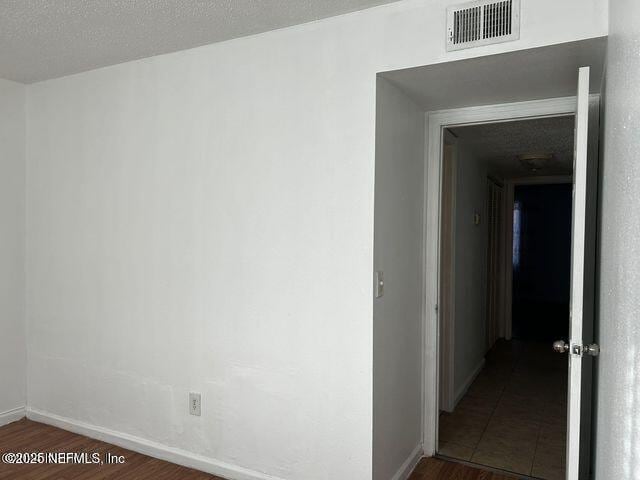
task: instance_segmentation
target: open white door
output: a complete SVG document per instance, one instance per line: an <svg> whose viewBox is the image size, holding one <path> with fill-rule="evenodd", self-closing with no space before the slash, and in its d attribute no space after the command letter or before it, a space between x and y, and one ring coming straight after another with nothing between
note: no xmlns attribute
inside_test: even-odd
<svg viewBox="0 0 640 480"><path fill-rule="evenodd" d="M585 436L581 435L583 387L583 355L598 355L600 349L594 344L585 344L583 336L583 323L585 319L585 307L588 311L591 306L585 304L585 290L587 292L586 301L589 302L592 278L590 278L589 255L585 255L589 249L590 230L587 226L591 213L587 207L591 202L587 195L587 186L589 179L589 67L579 68L574 143L574 177L572 231L571 280L570 333L569 342L560 341L554 342L554 349L560 352L567 352L569 356L568 407L567 432L566 475L567 480L578 480L585 477L584 457L581 464L581 437L585 442ZM588 332L585 337L591 338Z"/></svg>

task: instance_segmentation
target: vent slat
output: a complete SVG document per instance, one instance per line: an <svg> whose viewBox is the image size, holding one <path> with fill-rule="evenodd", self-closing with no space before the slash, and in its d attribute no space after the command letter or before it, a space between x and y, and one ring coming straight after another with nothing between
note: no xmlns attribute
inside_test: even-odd
<svg viewBox="0 0 640 480"><path fill-rule="evenodd" d="M494 4L492 5L491 6L491 29L490 33L489 38L491 38L495 37L496 27L496 12L497 8L495 4Z"/></svg>
<svg viewBox="0 0 640 480"><path fill-rule="evenodd" d="M471 11L470 10L466 10L465 17L465 30L464 41L467 42L469 41L469 29L470 23Z"/></svg>
<svg viewBox="0 0 640 480"><path fill-rule="evenodd" d="M498 22L497 24L498 14L498 6L499 5L496 4L492 5L492 28L491 37L495 37L497 34Z"/></svg>
<svg viewBox="0 0 640 480"><path fill-rule="evenodd" d="M507 18L506 11L507 13L506 7L508 2L504 1L502 5L502 14L503 20L501 23L501 35L506 35L506 26Z"/></svg>
<svg viewBox="0 0 640 480"><path fill-rule="evenodd" d="M462 29L461 38L461 42L463 43L467 41L466 38L467 17L467 10L465 10L462 14L462 19L461 17L462 24L462 26L461 31Z"/></svg>
<svg viewBox="0 0 640 480"><path fill-rule="evenodd" d="M465 25L464 42L468 42L469 40L469 32L470 14L470 10L466 10L465 15Z"/></svg>
<svg viewBox="0 0 640 480"><path fill-rule="evenodd" d="M496 17L497 7L495 4L491 5L491 28L489 36L489 38L491 38L495 36L496 28Z"/></svg>

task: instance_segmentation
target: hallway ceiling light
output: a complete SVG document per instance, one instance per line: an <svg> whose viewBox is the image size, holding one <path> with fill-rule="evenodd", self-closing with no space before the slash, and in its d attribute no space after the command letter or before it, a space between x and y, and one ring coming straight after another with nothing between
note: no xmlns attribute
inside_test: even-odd
<svg viewBox="0 0 640 480"><path fill-rule="evenodd" d="M553 154L541 154L537 153L535 154L527 154L519 155L518 159L523 166L528 170L532 172L536 172L547 167L553 159Z"/></svg>

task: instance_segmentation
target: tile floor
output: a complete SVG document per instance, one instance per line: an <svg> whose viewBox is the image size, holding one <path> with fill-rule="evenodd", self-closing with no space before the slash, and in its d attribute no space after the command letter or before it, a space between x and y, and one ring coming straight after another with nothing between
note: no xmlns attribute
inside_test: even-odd
<svg viewBox="0 0 640 480"><path fill-rule="evenodd" d="M564 480L565 463L566 411L567 389L567 357L553 352L549 343L534 343L500 340L487 355L485 366L457 406L453 413L442 412L440 416L439 445L438 454L547 480Z"/></svg>

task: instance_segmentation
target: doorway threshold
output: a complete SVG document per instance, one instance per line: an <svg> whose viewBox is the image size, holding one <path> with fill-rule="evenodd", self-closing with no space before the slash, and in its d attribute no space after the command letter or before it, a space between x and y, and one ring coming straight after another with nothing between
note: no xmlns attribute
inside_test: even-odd
<svg viewBox="0 0 640 480"><path fill-rule="evenodd" d="M476 463L459 459L452 457L447 456L436 453L433 457L448 462L461 464L467 466L510 477L515 479L530 480L542 480L537 477L521 474L507 470L497 468Z"/></svg>

